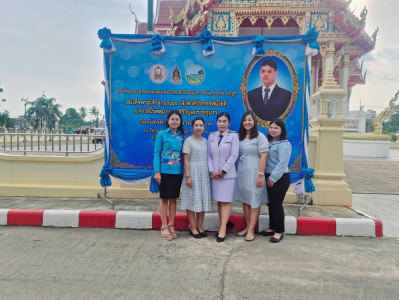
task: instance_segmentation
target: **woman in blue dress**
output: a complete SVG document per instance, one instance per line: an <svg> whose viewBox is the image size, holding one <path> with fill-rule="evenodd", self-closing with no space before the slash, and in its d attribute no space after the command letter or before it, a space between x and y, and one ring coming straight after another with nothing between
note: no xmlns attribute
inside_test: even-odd
<svg viewBox="0 0 399 300"><path fill-rule="evenodd" d="M256 115L251 111L246 111L242 117L238 134L239 138L239 157L237 167L237 176L235 184L234 196L234 200L239 200L243 202L243 209L246 222L246 228L236 234L239 236L246 236L246 241L253 241L255 237L255 230L260 213L261 205L268 202L265 180L265 173L266 162L269 150L268 145L268 141L264 134L258 131Z"/></svg>
<svg viewBox="0 0 399 300"><path fill-rule="evenodd" d="M180 113L176 110L173 110L168 113L166 120L166 129L159 131L156 138L154 150L154 159L153 163L155 172L154 179L159 184L160 198L159 210L162 223L161 230L161 234L164 239L170 241L177 237L176 231L174 227L174 223L176 211L176 200L180 195L180 191L183 175L183 170L182 147L184 139L183 121ZM169 211L169 224L167 217L168 209Z"/></svg>
<svg viewBox="0 0 399 300"><path fill-rule="evenodd" d="M207 140L201 136L203 134L205 127L205 120L201 117L195 117L192 123L194 134L186 139L183 145L183 151L185 175L183 181L181 201L181 209L187 211L187 217L190 227L190 234L195 238L201 238L207 236L202 227L204 219L205 212L210 210L212 205L211 202L210 179L207 162Z"/></svg>
<svg viewBox="0 0 399 300"><path fill-rule="evenodd" d="M292 147L287 137L286 128L284 121L280 119L275 119L270 122L268 138L269 142L269 154L266 166L266 183L269 203L267 204L269 208L269 228L259 234L266 236L271 236L270 242L277 243L283 239L283 234L285 230L284 225L284 220L285 218L283 206L283 201L290 184L290 175L288 166L291 154Z"/></svg>

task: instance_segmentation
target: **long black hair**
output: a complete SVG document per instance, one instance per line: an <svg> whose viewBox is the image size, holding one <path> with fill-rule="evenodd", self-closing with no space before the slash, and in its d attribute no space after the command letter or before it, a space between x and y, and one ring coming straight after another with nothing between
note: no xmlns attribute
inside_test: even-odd
<svg viewBox="0 0 399 300"><path fill-rule="evenodd" d="M250 115L254 121L254 125L251 130L250 135L250 139L255 138L259 135L256 116L253 111L246 111L243 115L241 119L241 122L240 127L238 132L239 140L241 141L245 139L247 133L243 123L248 115Z"/></svg>
<svg viewBox="0 0 399 300"><path fill-rule="evenodd" d="M168 114L166 120L166 128L169 128L169 124L168 122L171 116L174 114L178 115L180 119L180 124L178 128L178 132L179 130L184 136L184 132L183 123L182 117L179 111L177 110L170 110Z"/></svg>
<svg viewBox="0 0 399 300"><path fill-rule="evenodd" d="M281 128L281 132L280 136L278 140L280 141L284 140L288 140L286 128L285 122L281 119L275 118L277 119L273 119L270 123L269 126L270 128L270 125L275 124L279 127ZM273 138L269 133L267 137L269 143Z"/></svg>

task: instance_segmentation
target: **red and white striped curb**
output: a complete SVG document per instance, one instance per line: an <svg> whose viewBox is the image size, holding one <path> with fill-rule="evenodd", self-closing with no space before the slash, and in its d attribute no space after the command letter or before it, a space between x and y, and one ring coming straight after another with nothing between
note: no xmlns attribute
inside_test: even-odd
<svg viewBox="0 0 399 300"><path fill-rule="evenodd" d="M105 228L146 229L161 229L161 222L159 212L123 211L99 211L77 210L50 210L8 209L0 209L0 226L33 226L56 227ZM382 222L373 218L360 219L348 218L325 218L285 216L285 231L287 234L310 235L351 236L383 237L383 232ZM228 226L231 232L236 232L245 229L245 217L241 214L231 214L229 220ZM206 213L204 223L204 230L215 231L219 228L219 216L215 213ZM176 230L188 230L188 225L186 213L177 213L175 219L175 226ZM258 227L259 231L265 230L268 226L269 222L269 216L265 215L260 215Z"/></svg>

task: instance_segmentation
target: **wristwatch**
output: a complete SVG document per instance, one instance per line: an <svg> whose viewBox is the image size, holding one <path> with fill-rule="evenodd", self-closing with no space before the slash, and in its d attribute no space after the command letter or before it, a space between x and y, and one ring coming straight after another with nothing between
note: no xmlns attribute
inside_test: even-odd
<svg viewBox="0 0 399 300"><path fill-rule="evenodd" d="M224 174L228 173L224 170L222 170L222 173Z"/></svg>

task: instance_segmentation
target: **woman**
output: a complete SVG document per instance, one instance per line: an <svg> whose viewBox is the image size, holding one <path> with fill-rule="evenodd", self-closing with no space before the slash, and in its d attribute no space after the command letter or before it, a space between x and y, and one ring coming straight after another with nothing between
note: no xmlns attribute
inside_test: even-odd
<svg viewBox="0 0 399 300"><path fill-rule="evenodd" d="M242 236L246 235L246 241L253 241L255 237L255 228L258 222L260 211L260 205L268 202L267 193L265 185L265 170L268 153L268 141L264 134L258 131L256 116L252 111L246 111L242 117L238 135L240 140L239 145L239 155L237 171L237 178L235 183L234 200L239 200L243 202L243 209L246 222L246 228L236 234Z"/></svg>
<svg viewBox="0 0 399 300"><path fill-rule="evenodd" d="M159 183L160 197L160 202L159 207L162 224L161 229L161 234L164 239L170 241L177 237L176 231L174 227L174 223L176 211L176 198L179 198L183 174L182 146L184 138L183 123L181 115L177 110L173 110L168 113L166 121L166 129L159 131L155 142L154 155L154 172L155 170L154 180ZM169 208L169 224L167 221L167 214Z"/></svg>
<svg viewBox="0 0 399 300"><path fill-rule="evenodd" d="M218 131L216 132L210 133L208 140L208 166L212 180L211 186L212 188L212 199L218 202L218 210L220 223L220 227L218 231L217 238L217 242L223 242L225 239L227 231L227 224L230 214L233 197L235 179L237 175L235 167L235 163L238 157L239 151L239 142L237 134L228 130L230 123L230 116L227 112L218 113L217 122Z"/></svg>
<svg viewBox="0 0 399 300"><path fill-rule="evenodd" d="M192 122L194 134L186 139L183 146L183 152L185 176L183 183L181 201L181 209L187 211L187 216L190 228L190 234L195 238L201 238L207 236L202 227L206 210L208 212L211 208L211 198L209 173L207 163L207 140L201 136L203 134L205 127L205 123L203 117L196 117Z"/></svg>
<svg viewBox="0 0 399 300"><path fill-rule="evenodd" d="M283 234L285 230L284 225L284 221L285 217L282 203L290 184L290 175L288 167L292 147L287 137L286 128L284 121L280 119L275 119L270 122L268 138L269 142L269 154L266 166L266 181L269 203L267 204L269 208L269 228L265 231L261 232L262 235L267 236L272 236L269 242L278 243L283 239Z"/></svg>

